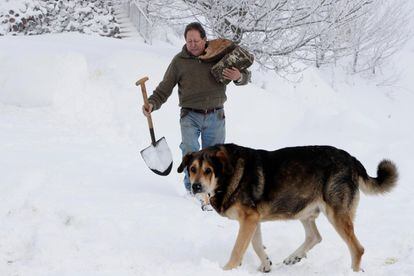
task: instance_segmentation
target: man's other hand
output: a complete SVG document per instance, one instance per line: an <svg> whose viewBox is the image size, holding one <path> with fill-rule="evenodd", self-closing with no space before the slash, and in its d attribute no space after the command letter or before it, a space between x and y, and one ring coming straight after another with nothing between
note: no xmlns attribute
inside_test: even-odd
<svg viewBox="0 0 414 276"><path fill-rule="evenodd" d="M234 67L230 67L232 68L226 68L223 70L223 74L224 78L229 80L236 81L240 80L241 76L241 75L240 71L236 68Z"/></svg>
<svg viewBox="0 0 414 276"><path fill-rule="evenodd" d="M148 117L153 110L153 105L150 103L147 105L144 104L142 107L143 114L147 117Z"/></svg>

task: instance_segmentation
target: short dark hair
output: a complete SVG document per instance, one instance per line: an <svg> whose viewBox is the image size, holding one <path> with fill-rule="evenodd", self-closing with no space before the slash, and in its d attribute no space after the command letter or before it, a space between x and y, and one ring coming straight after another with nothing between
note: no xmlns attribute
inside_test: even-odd
<svg viewBox="0 0 414 276"><path fill-rule="evenodd" d="M187 32L191 30L195 30L199 32L200 34L200 36L203 40L206 36L206 34L205 30L199 22L192 22L186 26L184 34L184 38L186 38Z"/></svg>

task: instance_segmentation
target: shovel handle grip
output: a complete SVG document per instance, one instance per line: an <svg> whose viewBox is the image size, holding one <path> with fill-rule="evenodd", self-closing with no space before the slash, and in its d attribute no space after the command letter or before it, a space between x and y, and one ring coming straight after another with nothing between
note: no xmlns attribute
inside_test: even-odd
<svg viewBox="0 0 414 276"><path fill-rule="evenodd" d="M147 107L149 105L147 93L145 83L149 78L148 77L144 77L140 79L135 83L136 85L141 87L142 94L143 96L144 103ZM148 124L151 137L152 144L155 145L156 143L155 135L154 130L151 114L150 113L147 117Z"/></svg>
<svg viewBox="0 0 414 276"><path fill-rule="evenodd" d="M138 86L144 84L145 84L145 82L150 78L146 77L144 77L142 78L137 81L136 82L136 86Z"/></svg>
<svg viewBox="0 0 414 276"><path fill-rule="evenodd" d="M141 88L142 93L145 106L149 104L148 99L145 83L149 78L148 77L144 77L140 79L136 82L136 86L140 86Z"/></svg>

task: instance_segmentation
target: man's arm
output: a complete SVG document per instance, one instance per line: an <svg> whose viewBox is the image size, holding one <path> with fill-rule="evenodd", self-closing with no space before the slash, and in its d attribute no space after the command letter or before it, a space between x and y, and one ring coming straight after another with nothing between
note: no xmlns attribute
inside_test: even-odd
<svg viewBox="0 0 414 276"><path fill-rule="evenodd" d="M240 72L241 73L241 77L238 80L234 81L235 85L240 86L245 85L250 82L251 82L251 72L249 70L245 69Z"/></svg>
<svg viewBox="0 0 414 276"><path fill-rule="evenodd" d="M154 91L152 95L148 98L149 103L153 105L153 107L151 111L156 110L160 108L162 104L166 102L168 98L172 93L173 89L178 82L177 72L175 66L174 60L173 60L168 67L164 75L163 80L162 80Z"/></svg>
<svg viewBox="0 0 414 276"><path fill-rule="evenodd" d="M251 73L247 69L240 71L237 68L233 67L231 68L225 68L223 71L223 75L225 79L232 80L235 84L236 85L241 86L239 85L244 85L250 82L251 77Z"/></svg>

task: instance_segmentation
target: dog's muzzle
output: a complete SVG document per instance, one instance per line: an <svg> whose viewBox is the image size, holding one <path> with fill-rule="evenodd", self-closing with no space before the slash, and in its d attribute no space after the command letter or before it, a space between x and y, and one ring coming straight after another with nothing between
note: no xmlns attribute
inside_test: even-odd
<svg viewBox="0 0 414 276"><path fill-rule="evenodd" d="M202 185L199 183L196 183L192 184L193 195L194 194L201 193L202 191Z"/></svg>

